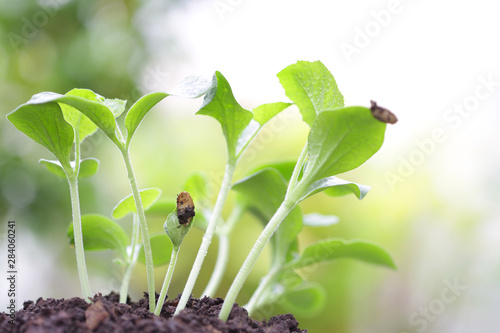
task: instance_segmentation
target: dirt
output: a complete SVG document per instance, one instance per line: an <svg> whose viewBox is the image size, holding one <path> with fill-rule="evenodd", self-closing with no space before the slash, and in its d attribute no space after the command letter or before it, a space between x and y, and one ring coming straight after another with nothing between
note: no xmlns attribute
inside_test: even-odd
<svg viewBox="0 0 500 333"><path fill-rule="evenodd" d="M23 309L16 312L15 325L9 323L10 317L4 312L0 313L0 332L56 333L69 332L135 332L148 333L152 332L201 333L234 333L238 332L263 333L308 332L298 327L298 323L291 314L279 315L271 318L267 321L257 321L249 318L246 310L235 304L226 323L218 319L218 314L223 302L221 298L212 299L207 297L201 299L191 298L186 307L177 317L172 317L179 299L167 300L164 304L161 314L157 316L148 311L148 299L147 294L137 302L119 303L119 294L111 293L105 297L98 293L92 300L92 304L87 303L81 298L76 297L68 299L39 298L36 302L30 301L25 302Z"/></svg>

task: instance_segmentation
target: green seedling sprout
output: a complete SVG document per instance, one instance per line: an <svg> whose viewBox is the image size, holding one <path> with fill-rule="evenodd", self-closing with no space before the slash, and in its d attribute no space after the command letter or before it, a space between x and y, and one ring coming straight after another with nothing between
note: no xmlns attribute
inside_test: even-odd
<svg viewBox="0 0 500 333"><path fill-rule="evenodd" d="M219 122L226 140L227 154L227 161L223 178L216 202L194 263L174 315L180 313L184 309L193 289L219 222L221 218L222 209L230 189L233 176L236 166L240 158L267 121L288 107L292 103L274 103L262 105L256 108L253 113L241 107L234 97L230 86L227 80L220 72L215 72L210 90L205 95L203 104L197 114L211 116ZM216 275L215 279L220 279Z"/></svg>
<svg viewBox="0 0 500 333"><path fill-rule="evenodd" d="M332 75L321 62L309 62L301 61L284 69L278 75L287 95L298 107L304 120L311 128L307 141L297 161L281 203L258 238L229 289L219 315L220 320L227 320L237 296L262 251L282 222L300 202L317 193L328 189L330 195L339 195L352 192L360 199L366 195L368 188L364 186L335 177L335 175L349 171L359 166L379 150L383 142L387 122L395 123L395 115L373 103L371 108L359 107L344 107L343 98ZM385 113L386 119L380 116Z"/></svg>
<svg viewBox="0 0 500 333"><path fill-rule="evenodd" d="M195 208L193 200L188 192L184 191L177 196L177 206L174 212L169 215L164 225L164 230L168 235L173 245L170 262L168 268L158 300L156 305L155 314L160 315L174 271L179 251L184 238L192 227L195 214Z"/></svg>

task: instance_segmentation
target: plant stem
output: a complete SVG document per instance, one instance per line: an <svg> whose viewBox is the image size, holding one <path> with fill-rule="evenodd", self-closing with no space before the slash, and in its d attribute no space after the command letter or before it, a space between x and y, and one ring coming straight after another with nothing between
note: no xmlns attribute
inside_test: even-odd
<svg viewBox="0 0 500 333"><path fill-rule="evenodd" d="M160 315L167 293L173 274L175 267L180 247L181 246L174 246L172 250L170 262L168 268L158 300L155 311L154 313L158 316Z"/></svg>
<svg viewBox="0 0 500 333"><path fill-rule="evenodd" d="M280 267L275 267L264 277L261 280L258 287L254 293L251 297L249 301L244 307L248 312L248 316L252 316L253 312L262 304L262 295L268 288L273 281L276 276L280 271Z"/></svg>
<svg viewBox="0 0 500 333"><path fill-rule="evenodd" d="M141 232L146 263L147 279L149 299L150 311L153 312L155 308L155 293L154 272L151 246L147 223L141 199L139 190L133 169L128 148L120 149L125 163L136 207Z"/></svg>
<svg viewBox="0 0 500 333"><path fill-rule="evenodd" d="M236 223L238 222L245 211L245 208L241 205L237 205L233 210L228 218L224 227L220 233L217 233L219 240L218 249L218 253L216 261L212 275L202 295L202 296L213 297L217 291L219 287L227 267L227 265L229 258L229 238Z"/></svg>
<svg viewBox="0 0 500 333"><path fill-rule="evenodd" d="M254 265L265 246L281 222L293 208L295 206L296 200L287 200L285 199L271 219L258 238L238 273L231 286L227 294L219 316L221 320L226 321L229 315L237 296Z"/></svg>
<svg viewBox="0 0 500 333"><path fill-rule="evenodd" d="M129 285L132 273L137 261L139 250L138 246L140 230L139 229L139 224L137 214L134 214L133 223L133 227L131 248L131 252L128 263L127 262L127 267L122 280L122 284L120 290L120 303L126 303L128 293Z"/></svg>
<svg viewBox="0 0 500 333"><path fill-rule="evenodd" d="M65 168L65 169L69 186L71 199L73 224L75 248L77 265L78 273L83 295L86 302L90 303L90 298L93 296L91 290L86 266L83 239L80 208L77 177L74 172L70 167Z"/></svg>
<svg viewBox="0 0 500 333"><path fill-rule="evenodd" d="M287 195L294 189L297 184L299 176L305 161L307 154L307 142L306 142L294 168L288 187L287 191Z"/></svg>
<svg viewBox="0 0 500 333"><path fill-rule="evenodd" d="M204 235L196 258L182 294L181 298L175 311L174 316L184 309L193 289L209 247L214 234L217 223L221 215L223 206L227 197L230 187L236 164L236 161L232 160L228 160L221 186L214 209L213 214L212 214L206 231Z"/></svg>
<svg viewBox="0 0 500 333"><path fill-rule="evenodd" d="M75 162L74 173L76 176L78 178L80 166L80 160L81 156L80 151L80 146L79 131L77 128L74 132L75 148Z"/></svg>

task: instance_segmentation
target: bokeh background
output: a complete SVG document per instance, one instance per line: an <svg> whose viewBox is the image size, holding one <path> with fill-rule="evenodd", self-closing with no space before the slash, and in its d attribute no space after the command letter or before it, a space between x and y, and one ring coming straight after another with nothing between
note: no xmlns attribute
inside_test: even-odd
<svg viewBox="0 0 500 333"><path fill-rule="evenodd" d="M347 260L319 266L305 273L308 279L319 282L325 289L325 306L320 310L296 317L310 332L495 332L500 330L500 203L500 130L500 79L499 6L495 1L365 0L353 1L241 0L141 1L127 0L32 0L16 1L0 0L0 195L1 241L4 245L6 219L16 219L19 268L18 302L41 297L68 297L80 295L74 256L65 236L71 213L67 183L48 173L37 161L51 154L20 133L5 119L5 115L40 91L64 93L74 87L89 88L106 97L128 99L129 105L146 92L168 90L188 74L210 77L216 69L226 76L240 105L250 110L261 103L287 100L275 74L298 60L321 60L333 73L348 105L369 105L370 98L393 111L400 120L395 126L389 126L383 148L363 166L341 177L372 186L370 194L360 202L352 196L333 199L321 194L302 203L303 211L338 215L341 223L325 228L304 228L300 238L300 247L325 237L363 238L382 244L393 256L399 270L394 271ZM140 187L160 187L168 197L181 191L185 179L195 171L207 172L215 199L225 161L225 145L218 123L211 118L193 115L203 101L165 98L143 122L131 150ZM99 132L85 141L82 154L102 160L99 174L80 183L82 212L109 215L115 204L130 192L119 154ZM291 108L279 124L270 124L265 136L257 139L235 175L236 181L263 163L297 159L308 132L296 109ZM217 295L222 297L261 229L258 222L246 214L232 240L230 265L226 278ZM93 290L105 293L119 288L120 268L112 263L112 254L86 254ZM171 295L181 292L203 234L197 230L188 235L170 289ZM237 301L245 304L269 264L265 255L259 261ZM214 242L193 293L200 293L208 280L217 250ZM144 267L138 264L131 287L131 297L137 300L146 288ZM265 317L294 310L278 304L259 314ZM155 270L158 291L167 267ZM160 232L163 221L152 219L150 229ZM235 198L232 193L223 213L226 217ZM6 297L0 296L0 307L4 311ZM0 290L5 290L5 278L1 278ZM131 221L121 221L127 229ZM1 254L2 270L6 258Z"/></svg>

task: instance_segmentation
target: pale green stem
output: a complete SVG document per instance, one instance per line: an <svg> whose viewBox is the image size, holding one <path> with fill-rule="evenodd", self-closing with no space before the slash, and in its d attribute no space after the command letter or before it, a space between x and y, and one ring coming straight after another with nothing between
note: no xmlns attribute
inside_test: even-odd
<svg viewBox="0 0 500 333"><path fill-rule="evenodd" d="M257 288L247 304L243 306L248 312L248 316L252 316L254 311L260 306L264 300L261 299L265 291L267 291L271 284L274 280L276 276L280 271L280 267L276 267L271 270L265 277L261 279L258 288Z"/></svg>
<svg viewBox="0 0 500 333"><path fill-rule="evenodd" d="M221 227L222 231L218 235L219 240L218 249L218 254L212 275L202 295L202 296L213 297L219 287L227 267L227 265L229 258L229 244L230 246L229 238L235 225L241 218L245 211L244 207L238 204L233 210L227 220L223 228Z"/></svg>
<svg viewBox="0 0 500 333"><path fill-rule="evenodd" d="M137 214L134 214L133 223L132 239L131 248L131 253L128 261L126 270L122 279L122 284L120 290L120 303L126 303L131 276L137 262L138 255L140 251L138 245L140 232L139 228L139 224Z"/></svg>
<svg viewBox="0 0 500 333"><path fill-rule="evenodd" d="M84 300L90 303L90 298L93 296L91 290L86 266L81 222L81 218L79 198L77 177L72 170L69 166L65 169L69 186L71 199L73 224L75 248L77 265L78 272Z"/></svg>
<svg viewBox="0 0 500 333"><path fill-rule="evenodd" d="M140 193L134 173L128 148L120 149L125 163L135 203L141 231L146 263L147 280L149 299L150 311L153 312L155 308L155 293L154 272L150 239L145 215L140 195Z"/></svg>
<svg viewBox="0 0 500 333"><path fill-rule="evenodd" d="M174 316L184 309L191 294L200 271L215 231L217 223L221 215L223 206L227 197L230 187L236 163L233 161L229 160L226 166L225 172L215 206L206 231L204 235L196 258L182 294L175 312Z"/></svg>
<svg viewBox="0 0 500 333"><path fill-rule="evenodd" d="M293 208L297 200L289 200L291 199L283 201L283 202L264 229L258 238L234 280L225 298L219 317L221 320L226 321L229 315L237 296L259 256L275 231L279 226L281 222Z"/></svg>
<svg viewBox="0 0 500 333"><path fill-rule="evenodd" d="M160 315L166 296L172 278L176 263L180 247L181 246L174 246L172 250L170 262L168 268L159 297L157 302L155 311L154 313L158 316Z"/></svg>

